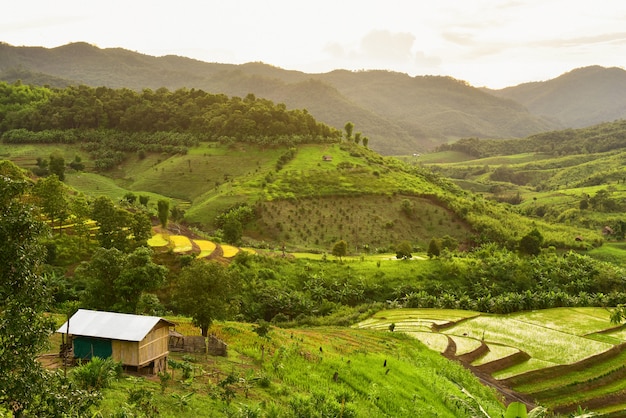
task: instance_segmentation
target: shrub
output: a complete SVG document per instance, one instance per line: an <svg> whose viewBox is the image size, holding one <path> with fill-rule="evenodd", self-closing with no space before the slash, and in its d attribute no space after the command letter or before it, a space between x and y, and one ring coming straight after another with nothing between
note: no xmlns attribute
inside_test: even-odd
<svg viewBox="0 0 626 418"><path fill-rule="evenodd" d="M74 369L73 378L77 385L82 389L91 391L109 387L113 381L121 376L122 370L121 363L117 362L110 358L104 359L97 357L93 357L89 362Z"/></svg>

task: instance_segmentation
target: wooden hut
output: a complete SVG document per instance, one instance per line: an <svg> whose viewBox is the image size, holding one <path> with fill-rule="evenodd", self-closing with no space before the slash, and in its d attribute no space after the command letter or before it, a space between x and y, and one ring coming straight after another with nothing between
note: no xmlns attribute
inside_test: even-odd
<svg viewBox="0 0 626 418"><path fill-rule="evenodd" d="M110 357L116 361L121 362L123 366L133 368L139 371L146 368L149 373L157 373L167 369L169 328L175 324L160 317L125 314L80 309L56 331L71 338L74 358L83 359L89 359L94 356L105 358Z"/></svg>

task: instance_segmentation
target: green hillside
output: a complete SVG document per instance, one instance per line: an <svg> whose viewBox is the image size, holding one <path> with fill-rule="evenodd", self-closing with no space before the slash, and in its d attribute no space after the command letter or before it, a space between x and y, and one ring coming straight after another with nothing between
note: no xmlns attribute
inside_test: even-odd
<svg viewBox="0 0 626 418"><path fill-rule="evenodd" d="M86 43L75 43L55 48L17 47L0 43L0 80L62 87L81 84L97 87L128 88L136 90L165 88L176 90L181 88L202 89L208 92L244 97L251 93L286 105L291 109L306 109L320 121L341 130L346 121L352 121L372 139L371 148L385 155L410 154L428 149L452 139L468 136L495 137L517 137L556 128L558 124L533 115L517 103L488 94L457 80L448 77L410 76L386 71L357 72L337 71L325 74L310 74L285 70L260 63L237 65L209 63L176 56L153 57L117 48L101 49Z"/></svg>
<svg viewBox="0 0 626 418"><path fill-rule="evenodd" d="M211 332L228 344L228 357L210 356L200 353L171 353L170 360L178 369L171 368L173 376L161 389L158 378L125 376L113 382L110 388L103 390L103 400L92 411L98 410L102 416L111 416L123 409L136 413L147 410L146 405L133 401L129 394L131 390L148 392L144 401L159 413L151 416L174 417L242 417L246 416L305 417L407 417L425 416L459 418L476 416L482 410L493 417L502 416L504 409L500 396L494 389L483 386L461 365L448 361L416 340L401 333L381 332L332 327L321 327L313 329L286 329L270 327L267 336L261 337L254 332L255 327L250 324L228 322L212 327ZM167 317L177 323L176 329L186 335L199 335L199 330L191 325L188 318ZM180 400L183 396L189 396L185 403Z"/></svg>
<svg viewBox="0 0 626 418"><path fill-rule="evenodd" d="M576 228L589 228L600 230L608 226L612 232L606 238L620 240L624 238L623 226L623 213L626 208L626 170L624 166L626 155L624 139L626 135L626 123L622 120L582 129L549 132L518 140L500 141L469 139L445 146L445 151L425 156L423 163L456 182L463 189L479 192L493 200L512 203L519 214L553 223L566 224ZM408 160L414 164L420 162L418 158Z"/></svg>
<svg viewBox="0 0 626 418"><path fill-rule="evenodd" d="M560 308L544 310L537 310L507 315L487 315L469 311L423 309L385 310L358 324L355 328L385 330L393 323L394 329L412 336L447 357L460 362L480 375L492 376L491 384L515 390L519 394L560 414L572 414L581 409L598 413L602 416L622 416L625 407L623 395L626 387L623 374L624 349L626 345L623 327L617 327L610 322L610 310L603 308Z"/></svg>

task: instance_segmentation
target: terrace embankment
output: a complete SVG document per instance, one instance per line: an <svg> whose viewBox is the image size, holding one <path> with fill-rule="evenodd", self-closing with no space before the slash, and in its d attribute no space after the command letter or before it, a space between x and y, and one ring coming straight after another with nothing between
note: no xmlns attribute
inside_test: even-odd
<svg viewBox="0 0 626 418"><path fill-rule="evenodd" d="M515 391L494 378L488 373L470 364L472 363L461 360L466 357L469 359L476 355L475 351L482 352L482 356L489 350L484 343L477 349L469 353L460 356L456 356L456 344L452 338L448 335L448 345L446 349L442 354L445 357L449 359L460 363L471 371L483 384L495 388L503 397L506 404L513 402L521 402L525 404L529 410L535 408L536 406L531 398ZM499 360L488 364L499 362Z"/></svg>

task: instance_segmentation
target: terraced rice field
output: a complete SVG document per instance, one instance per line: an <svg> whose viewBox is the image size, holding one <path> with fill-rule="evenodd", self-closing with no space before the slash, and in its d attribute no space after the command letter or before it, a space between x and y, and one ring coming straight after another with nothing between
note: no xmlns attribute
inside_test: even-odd
<svg viewBox="0 0 626 418"><path fill-rule="evenodd" d="M429 347L493 377L503 386L510 388L561 414L568 414L580 407L612 416L623 416L626 409L626 327L610 323L610 310L603 308L558 308L505 315L493 315L464 311L429 309L403 309L382 311L355 326L361 328L371 328L389 332L389 324L395 324L394 332L402 331L416 338Z"/></svg>
<svg viewBox="0 0 626 418"><path fill-rule="evenodd" d="M197 257L200 258L204 258L209 256L214 252L217 247L218 246L214 243L210 241L206 240L193 240L194 244L197 245L200 250L200 252Z"/></svg>
<svg viewBox="0 0 626 418"><path fill-rule="evenodd" d="M240 250L236 247L228 245L222 244L221 246L223 253L223 257L227 258L231 258L238 254Z"/></svg>
<svg viewBox="0 0 626 418"><path fill-rule="evenodd" d="M173 246L173 251L179 253L192 251L193 247L191 240L187 237L182 235L170 235L169 238L170 241Z"/></svg>
<svg viewBox="0 0 626 418"><path fill-rule="evenodd" d="M147 244L151 247L164 247L168 245L170 241L162 234L161 233L157 233L152 236L147 242Z"/></svg>

